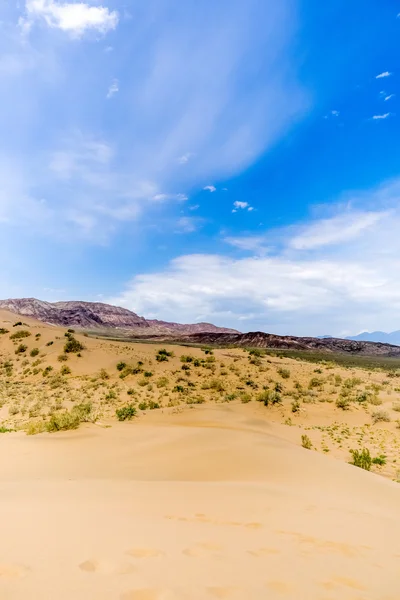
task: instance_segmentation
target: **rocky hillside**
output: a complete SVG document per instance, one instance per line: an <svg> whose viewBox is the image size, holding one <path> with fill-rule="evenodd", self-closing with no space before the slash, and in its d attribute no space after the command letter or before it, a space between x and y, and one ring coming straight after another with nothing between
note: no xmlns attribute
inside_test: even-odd
<svg viewBox="0 0 400 600"><path fill-rule="evenodd" d="M212 332L229 333L239 333L235 330L222 328L206 323L182 324L153 320L148 320L127 309L102 303L77 301L65 301L52 303L31 298L0 300L0 309L11 311L19 315L35 318L43 322L59 326L76 327L87 329L117 329L124 330L135 335L190 335L196 333Z"/></svg>
<svg viewBox="0 0 400 600"><path fill-rule="evenodd" d="M245 334L217 333L199 333L184 337L185 341L196 344L207 345L229 345L241 347L275 348L277 349L326 351L332 353L336 352L347 353L354 355L377 356L400 357L400 347L388 344L362 341L358 341L335 338L322 338L287 336L282 336L260 332L250 332Z"/></svg>

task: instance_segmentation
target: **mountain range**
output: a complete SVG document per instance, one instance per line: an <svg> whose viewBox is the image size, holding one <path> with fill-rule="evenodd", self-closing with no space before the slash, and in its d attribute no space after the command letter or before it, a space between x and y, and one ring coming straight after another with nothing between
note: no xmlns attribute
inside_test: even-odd
<svg viewBox="0 0 400 600"><path fill-rule="evenodd" d="M151 319L146 319L125 308L113 306L105 303L76 301L64 301L51 303L33 298L14 299L0 300L0 309L11 311L19 315L33 317L43 322L59 326L76 327L86 329L120 329L137 336L172 335L190 335L196 333L211 333L216 332L238 334L237 330L215 326L209 323L182 324Z"/></svg>

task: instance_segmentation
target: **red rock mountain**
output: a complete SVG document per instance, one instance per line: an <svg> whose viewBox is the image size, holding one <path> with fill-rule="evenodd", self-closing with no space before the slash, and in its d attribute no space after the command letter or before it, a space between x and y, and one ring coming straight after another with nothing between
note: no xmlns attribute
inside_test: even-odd
<svg viewBox="0 0 400 600"><path fill-rule="evenodd" d="M56 325L70 327L78 327L87 329L108 328L130 330L137 335L175 335L179 334L188 335L199 333L239 333L235 330L220 327L207 323L183 324L154 320L148 320L127 309L102 303L77 301L65 301L52 303L32 298L14 299L0 300L0 309L9 310L19 315L32 317L44 322Z"/></svg>

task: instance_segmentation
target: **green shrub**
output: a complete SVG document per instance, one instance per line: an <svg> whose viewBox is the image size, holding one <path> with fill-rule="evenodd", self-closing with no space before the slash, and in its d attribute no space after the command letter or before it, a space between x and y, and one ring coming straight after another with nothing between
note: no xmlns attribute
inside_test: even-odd
<svg viewBox="0 0 400 600"><path fill-rule="evenodd" d="M64 362L68 360L68 356L65 354L60 354L57 358L58 361L60 362Z"/></svg>
<svg viewBox="0 0 400 600"><path fill-rule="evenodd" d="M21 326L24 324L20 321L17 322L13 324L13 327Z"/></svg>
<svg viewBox="0 0 400 600"><path fill-rule="evenodd" d="M84 349L84 347L79 340L78 340L71 335L71 336L65 344L64 347L64 352L67 353L78 353Z"/></svg>
<svg viewBox="0 0 400 600"><path fill-rule="evenodd" d="M302 435L301 438L301 444L303 448L307 449L311 449L312 447L312 443L310 438L306 435Z"/></svg>
<svg viewBox="0 0 400 600"><path fill-rule="evenodd" d="M47 345L48 347L54 344L54 341L48 341L50 342L46 343L46 347Z"/></svg>
<svg viewBox="0 0 400 600"><path fill-rule="evenodd" d="M157 380L156 384L158 389L159 388L165 387L168 385L169 381L167 377L161 377Z"/></svg>
<svg viewBox="0 0 400 600"><path fill-rule="evenodd" d="M291 403L291 409L292 413L296 413L300 411L300 404L298 400L296 400Z"/></svg>
<svg viewBox="0 0 400 600"><path fill-rule="evenodd" d="M350 407L350 403L351 405L349 398L341 396L336 400L336 406L341 409L344 410L348 410Z"/></svg>
<svg viewBox="0 0 400 600"><path fill-rule="evenodd" d="M174 353L166 350L167 349L160 349L157 354L156 356L156 360L159 362L163 362L168 361L168 358L174 356Z"/></svg>
<svg viewBox="0 0 400 600"><path fill-rule="evenodd" d="M70 328L70 329L67 330L67 333L71 334L75 333L75 330Z"/></svg>
<svg viewBox="0 0 400 600"><path fill-rule="evenodd" d="M277 372L283 379L289 379L291 374L289 369L283 368L279 368L278 367Z"/></svg>
<svg viewBox="0 0 400 600"><path fill-rule="evenodd" d="M278 392L270 390L266 390L256 396L256 400L260 402L263 402L265 406L279 404L282 402L280 394Z"/></svg>
<svg viewBox="0 0 400 600"><path fill-rule="evenodd" d="M30 356L33 357L37 356L39 353L39 349L37 348L33 348L30 353Z"/></svg>
<svg viewBox="0 0 400 600"><path fill-rule="evenodd" d="M43 370L42 375L44 377L46 377L52 370L53 372L53 367L49 365L50 366L48 366Z"/></svg>
<svg viewBox="0 0 400 600"><path fill-rule="evenodd" d="M369 449L365 448L361 450L349 450L352 456L352 460L350 464L354 464L353 465L368 471L371 469L372 460Z"/></svg>
<svg viewBox="0 0 400 600"><path fill-rule="evenodd" d="M46 424L46 428L48 432L55 432L65 430L77 429L79 427L80 421L79 415L73 411L63 411L65 412L56 413L51 416L50 421Z"/></svg>
<svg viewBox="0 0 400 600"><path fill-rule="evenodd" d="M110 377L110 376L106 370L107 369L102 368L99 372L99 378L104 381L109 379Z"/></svg>
<svg viewBox="0 0 400 600"><path fill-rule="evenodd" d="M120 361L116 366L117 370L121 372L127 367L126 363L122 361Z"/></svg>
<svg viewBox="0 0 400 600"><path fill-rule="evenodd" d="M149 378L153 376L153 373L150 371L145 371L143 375L144 375L145 378Z"/></svg>
<svg viewBox="0 0 400 600"><path fill-rule="evenodd" d="M209 384L210 389L212 389L220 393L224 392L225 390L225 388L222 382L218 379L212 379Z"/></svg>
<svg viewBox="0 0 400 600"><path fill-rule="evenodd" d="M20 344L15 351L15 354L18 354L25 353L27 349L27 346L23 344Z"/></svg>
<svg viewBox="0 0 400 600"><path fill-rule="evenodd" d="M10 339L13 340L19 340L31 336L31 332L30 332L26 330L20 330L10 336Z"/></svg>
<svg viewBox="0 0 400 600"><path fill-rule="evenodd" d="M132 418L136 416L137 411L135 406L132 404L128 404L116 410L116 415L119 421L131 420Z"/></svg>
<svg viewBox="0 0 400 600"><path fill-rule="evenodd" d="M10 332L8 331L10 330L8 330L4 328L0 328L0 335L4 335Z"/></svg>
<svg viewBox="0 0 400 600"><path fill-rule="evenodd" d="M381 454L376 457L375 456L372 460L372 464L375 464L380 466L384 466L386 463L386 455Z"/></svg>
<svg viewBox="0 0 400 600"><path fill-rule="evenodd" d="M394 402L392 406L392 410L397 411L395 412L400 412L400 403L398 402Z"/></svg>
<svg viewBox="0 0 400 600"><path fill-rule="evenodd" d="M193 362L194 358L193 356L189 355L181 355L180 360L181 362L185 363L189 363Z"/></svg>
<svg viewBox="0 0 400 600"><path fill-rule="evenodd" d="M63 365L60 370L61 375L66 375L71 374L71 370L69 366L65 365Z"/></svg>
<svg viewBox="0 0 400 600"><path fill-rule="evenodd" d="M152 410L158 409L160 408L160 404L158 402L151 400L149 402L149 409Z"/></svg>
<svg viewBox="0 0 400 600"><path fill-rule="evenodd" d="M138 404L139 411L140 410L144 411L147 410L148 406L147 402L145 401L143 401Z"/></svg>

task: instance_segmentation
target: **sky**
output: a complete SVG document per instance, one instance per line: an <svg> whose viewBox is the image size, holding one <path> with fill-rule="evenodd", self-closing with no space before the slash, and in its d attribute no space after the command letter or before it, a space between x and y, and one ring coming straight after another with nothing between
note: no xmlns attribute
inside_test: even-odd
<svg viewBox="0 0 400 600"><path fill-rule="evenodd" d="M400 330L400 0L337 0L327 3L316 0L145 0L63 0L0 0L0 208L1 298L34 297L51 301L73 299L114 303L146 317L187 323L205 321L245 331L261 330L277 334L346 336L367 330Z"/></svg>

